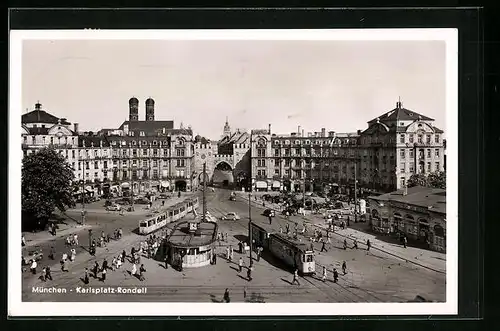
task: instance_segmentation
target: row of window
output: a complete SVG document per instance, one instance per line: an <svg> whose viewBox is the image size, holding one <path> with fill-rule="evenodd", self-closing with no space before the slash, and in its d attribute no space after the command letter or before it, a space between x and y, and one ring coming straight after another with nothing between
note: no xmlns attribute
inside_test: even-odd
<svg viewBox="0 0 500 331"><path fill-rule="evenodd" d="M430 144L432 139L432 135L430 134L426 134L425 137L425 143ZM400 134L399 142L402 143L406 143L406 134ZM419 143L423 143L424 139L423 140L424 136L423 134L417 134L417 142ZM414 143L414 134L410 133L409 135L408 133L408 142L410 143ZM434 138L434 142L436 143L440 143L440 135L435 133Z"/></svg>
<svg viewBox="0 0 500 331"><path fill-rule="evenodd" d="M147 167L150 165L153 167L158 167L158 165L162 163L160 163L156 160L153 160L150 164L147 160L145 160L141 163L143 167ZM187 163L182 159L177 159L176 166L179 167L185 167ZM90 170L90 162L86 160L85 164L85 168L86 170ZM94 164L94 168L92 169L99 169L99 163L100 162L96 161L92 164ZM103 169L107 169L108 167L108 161L103 161ZM84 162L78 162L78 170L82 170L82 163ZM132 161L132 166L137 166L138 162L135 160ZM122 161L122 166L127 166L128 161ZM118 165L117 160L113 161L113 166L117 166ZM72 162L72 166L76 171L75 166L75 162Z"/></svg>
<svg viewBox="0 0 500 331"><path fill-rule="evenodd" d="M428 172L432 172L432 163L427 161L426 168L424 168L424 167L424 163L419 163L419 172L424 172L424 169ZM401 163L400 166L400 170L399 168L400 173L406 173L406 163ZM412 163L410 163L408 168L408 172L413 173L415 170L415 165L412 161ZM435 162L434 172L435 171L440 171L440 162Z"/></svg>
<svg viewBox="0 0 500 331"><path fill-rule="evenodd" d="M405 158L407 153L405 149L401 149L400 152L400 158L403 159ZM409 149L408 152L409 157L412 158L414 157L414 151L413 149ZM434 153L435 157L439 157L440 155L440 149L434 149ZM431 149L427 149L426 152L428 158L431 158L432 154L432 150ZM419 150L419 158L424 158L424 150Z"/></svg>
<svg viewBox="0 0 500 331"><path fill-rule="evenodd" d="M57 144L77 144L77 138L75 137L67 137L61 138L63 137L58 137L50 136L50 144L54 144L56 140L54 139L57 139ZM31 142L32 144L36 144L36 136L30 136L31 138ZM28 136L24 135L23 137L25 145L26 144L28 144ZM44 144L46 144L46 136L41 136L42 142Z"/></svg>
<svg viewBox="0 0 500 331"><path fill-rule="evenodd" d="M114 172L111 170L107 170L109 171L103 171L103 177L106 178L108 177L108 173L114 177L118 177L118 172ZM133 170L130 172L132 176L132 179L136 179L141 173L141 172L136 170ZM175 176L180 177L185 177L185 171L183 170L177 170ZM152 178L157 180L158 176L158 170L154 169L152 172ZM143 170L142 173L142 178L147 178L149 174L147 170ZM126 169L122 171L123 177L127 177L129 173ZM94 172L94 178L99 178L99 172ZM85 174L85 178L89 178L91 173L87 172ZM78 174L78 177L81 178L81 174Z"/></svg>

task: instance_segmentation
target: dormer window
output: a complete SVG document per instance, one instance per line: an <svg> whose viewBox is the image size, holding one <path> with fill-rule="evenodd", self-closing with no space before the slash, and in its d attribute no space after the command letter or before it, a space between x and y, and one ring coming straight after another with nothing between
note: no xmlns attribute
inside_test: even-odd
<svg viewBox="0 0 500 331"><path fill-rule="evenodd" d="M296 139L295 144L299 145L297 144L300 144L300 142L301 141L297 140Z"/></svg>
<svg viewBox="0 0 500 331"><path fill-rule="evenodd" d="M140 131L140 136L145 136L145 132L144 131Z"/></svg>
<svg viewBox="0 0 500 331"><path fill-rule="evenodd" d="M309 140L308 141L307 139L305 143L308 145L311 143Z"/></svg>
<svg viewBox="0 0 500 331"><path fill-rule="evenodd" d="M132 144L135 146L137 142L135 140L131 142L133 143Z"/></svg>
<svg viewBox="0 0 500 331"><path fill-rule="evenodd" d="M290 143L289 139L288 141L287 139L285 142L286 145L289 145Z"/></svg>
<svg viewBox="0 0 500 331"><path fill-rule="evenodd" d="M147 145L147 141L143 140L145 141L142 141L143 146L144 145Z"/></svg>
<svg viewBox="0 0 500 331"><path fill-rule="evenodd" d="M153 141L153 145L157 145L157 141Z"/></svg>

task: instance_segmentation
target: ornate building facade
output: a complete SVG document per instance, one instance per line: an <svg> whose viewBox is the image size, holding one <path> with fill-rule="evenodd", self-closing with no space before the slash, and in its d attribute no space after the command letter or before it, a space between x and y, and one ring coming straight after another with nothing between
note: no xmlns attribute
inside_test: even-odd
<svg viewBox="0 0 500 331"><path fill-rule="evenodd" d="M146 121L139 121L138 102L137 98L130 98L129 103L129 120L124 122L116 129L103 129L96 133L89 132L79 133L77 123L71 131L70 124L64 119L60 119L42 110L39 103L35 106L35 110L22 116L23 134L23 149L25 155L44 147L52 147L64 155L74 169L76 180L97 185L101 188L114 188L118 190L126 190L133 187L134 191L165 190L190 190L193 183L194 173L194 144L192 130L188 128L173 129L173 121L154 121L154 100L150 98L146 101Z"/></svg>
<svg viewBox="0 0 500 331"><path fill-rule="evenodd" d="M444 156L443 131L433 126L434 120L404 108L399 100L394 109L369 122L366 130L353 133L339 133L332 131L327 132L324 128L320 131L306 134L299 127L297 132L283 135L272 133L270 124L267 130L252 130L250 139L251 143L251 173L252 189L261 191L274 190L283 190L292 191L303 190L318 189L326 184L341 185L353 185L355 177L360 187L389 191L404 187L412 174L444 171Z"/></svg>

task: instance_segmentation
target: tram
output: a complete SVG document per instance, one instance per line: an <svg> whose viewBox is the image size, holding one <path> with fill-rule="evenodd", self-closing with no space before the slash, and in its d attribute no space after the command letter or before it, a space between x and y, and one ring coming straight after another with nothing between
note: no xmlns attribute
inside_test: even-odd
<svg viewBox="0 0 500 331"><path fill-rule="evenodd" d="M156 231L162 228L167 224L178 220L185 216L187 213L195 211L199 206L199 201L198 197L192 197L194 198L189 198L173 206L168 207L163 211L155 215L142 220L139 223L139 234L146 235Z"/></svg>
<svg viewBox="0 0 500 331"><path fill-rule="evenodd" d="M314 251L306 244L283 234L275 233L273 229L263 224L260 225L253 222L252 221L251 226L252 235L256 245L259 245L292 268L297 268L299 273L302 275L310 275L315 274L315 264Z"/></svg>

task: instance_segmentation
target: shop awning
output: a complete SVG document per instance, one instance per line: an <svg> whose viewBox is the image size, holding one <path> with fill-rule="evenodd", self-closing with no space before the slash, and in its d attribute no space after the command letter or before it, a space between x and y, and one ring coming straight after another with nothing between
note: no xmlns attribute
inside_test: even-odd
<svg viewBox="0 0 500 331"><path fill-rule="evenodd" d="M281 184L279 181L274 181L272 185L273 187L278 188L282 185Z"/></svg>
<svg viewBox="0 0 500 331"><path fill-rule="evenodd" d="M125 182L121 184L121 187L124 188L130 188L130 184L127 182Z"/></svg>
<svg viewBox="0 0 500 331"><path fill-rule="evenodd" d="M258 181L255 184L257 189L258 188L267 188L268 186L267 182L262 181Z"/></svg>

